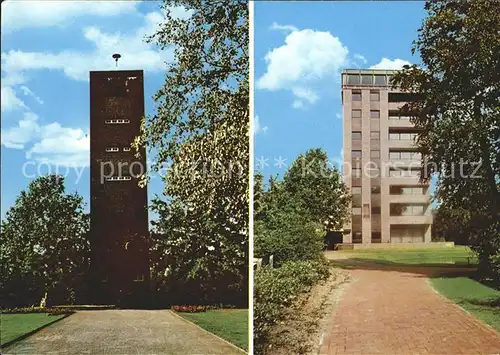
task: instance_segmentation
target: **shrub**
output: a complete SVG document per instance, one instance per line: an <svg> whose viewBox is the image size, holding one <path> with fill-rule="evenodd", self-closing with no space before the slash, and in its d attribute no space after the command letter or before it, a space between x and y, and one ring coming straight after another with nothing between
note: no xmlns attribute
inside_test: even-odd
<svg viewBox="0 0 500 355"><path fill-rule="evenodd" d="M285 262L280 268L274 269L267 267L262 268L255 273L254 284L254 341L256 352L260 352L265 344L270 328L281 319L284 308L291 305L294 300L299 294L309 291L312 286L321 280L326 279L329 275L329 268L323 260L317 261L293 261Z"/></svg>
<svg viewBox="0 0 500 355"><path fill-rule="evenodd" d="M275 265L278 266L287 261L313 260L317 260L322 253L324 246L324 229L320 224L313 222L307 221L294 214L283 214L276 217L272 223L256 223L255 232L255 254L259 257L267 257L273 254Z"/></svg>

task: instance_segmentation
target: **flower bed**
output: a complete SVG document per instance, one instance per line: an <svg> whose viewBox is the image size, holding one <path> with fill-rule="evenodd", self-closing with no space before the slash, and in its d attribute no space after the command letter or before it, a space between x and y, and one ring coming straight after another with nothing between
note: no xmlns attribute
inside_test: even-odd
<svg viewBox="0 0 500 355"><path fill-rule="evenodd" d="M35 307L23 307L25 308L20 308L4 309L0 310L0 313L5 314L18 314L41 313L46 313L49 315L57 315L70 314L74 313L74 311L69 309L55 308Z"/></svg>
<svg viewBox="0 0 500 355"><path fill-rule="evenodd" d="M209 306L193 305L175 305L170 308L174 311L179 312L193 313L202 312L204 312L211 308Z"/></svg>

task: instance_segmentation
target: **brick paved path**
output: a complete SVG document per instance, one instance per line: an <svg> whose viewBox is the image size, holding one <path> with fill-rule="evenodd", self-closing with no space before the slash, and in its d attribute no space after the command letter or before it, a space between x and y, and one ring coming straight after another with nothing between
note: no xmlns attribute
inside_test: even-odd
<svg viewBox="0 0 500 355"><path fill-rule="evenodd" d="M174 355L197 354L244 354L239 349L209 333L203 331L167 310L106 310L102 311L84 311L78 312L42 330L27 338L16 343L1 352L6 355L14 354L53 355L78 355L82 354L95 355L139 355L170 354Z"/></svg>
<svg viewBox="0 0 500 355"><path fill-rule="evenodd" d="M426 272L421 269L399 271L383 270L357 269L350 272L354 282L348 285L330 321L329 329L324 335L321 354L351 354L355 355L376 354L418 355L423 354L449 355L464 354L500 354L500 334L483 324L475 318L435 292L428 283Z"/></svg>

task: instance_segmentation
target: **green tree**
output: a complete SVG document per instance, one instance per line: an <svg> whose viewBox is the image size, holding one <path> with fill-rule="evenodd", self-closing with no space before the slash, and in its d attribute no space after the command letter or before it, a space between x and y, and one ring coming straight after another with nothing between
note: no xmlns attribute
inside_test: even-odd
<svg viewBox="0 0 500 355"><path fill-rule="evenodd" d="M433 237L438 238L442 240L455 242L455 244L466 245L470 243L470 233L469 229L470 223L470 215L468 209L458 208L450 208L444 204L442 204L433 211L433 223L432 227L433 231Z"/></svg>
<svg viewBox="0 0 500 355"><path fill-rule="evenodd" d="M428 13L411 52L420 54L423 66L406 66L394 79L393 83L405 91L420 94L406 108L416 126L421 129L417 143L427 159L424 165L424 179L437 172L437 198L450 209L461 210L466 217L469 239L481 260L480 271L488 275L500 279L500 273L494 271L500 269L500 73L500 2L487 0L465 1L442 1L427 1L425 7Z"/></svg>
<svg viewBox="0 0 500 355"><path fill-rule="evenodd" d="M163 196L154 198L152 209L160 215L154 225L156 255L162 255L163 261L167 260L171 279L197 285L204 298L225 292L229 286L239 290L245 299L248 279L249 163L249 120L248 1L231 1L167 0L162 3L167 17L150 40L162 48L173 46L175 60L168 64L164 85L155 96L158 106L157 114L144 120L141 136L136 139L136 146L147 145L157 153L152 170L157 171L166 166ZM172 8L180 6L188 10L185 17L174 17Z"/></svg>
<svg viewBox="0 0 500 355"><path fill-rule="evenodd" d="M320 149L311 149L304 154L300 154L285 174L281 181L271 177L267 191L263 192L259 198L260 211L255 220L255 251L258 256L274 255L278 263L288 260L305 260L317 258L324 247L324 237L327 230L336 230L341 229L348 212L349 195L339 173L335 167L329 165L326 153Z"/></svg>
<svg viewBox="0 0 500 355"><path fill-rule="evenodd" d="M71 301L69 293L76 288L82 273L86 272L89 261L89 241L87 237L89 226L89 220L83 209L84 205L82 197L76 193L72 194L65 193L63 176L48 175L35 179L30 183L27 191L22 191L15 203L7 212L2 224L0 247L2 294L2 299L8 304L12 302L17 305L27 305L22 302L38 300L47 293L49 298L60 300L60 295L50 295L56 289L66 291L64 301Z"/></svg>
<svg viewBox="0 0 500 355"><path fill-rule="evenodd" d="M292 196L298 203L298 209L313 221L324 224L326 230L338 230L342 228L345 219L347 215L350 198L341 176L336 168L328 162L327 154L322 149L310 149L304 154L300 154L285 174L283 180L283 188L287 195Z"/></svg>

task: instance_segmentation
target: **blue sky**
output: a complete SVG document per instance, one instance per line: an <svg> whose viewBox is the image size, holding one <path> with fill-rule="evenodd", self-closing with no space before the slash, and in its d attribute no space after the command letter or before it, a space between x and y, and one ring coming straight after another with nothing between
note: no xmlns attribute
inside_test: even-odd
<svg viewBox="0 0 500 355"><path fill-rule="evenodd" d="M342 69L376 67L386 69L397 69L407 62L419 64L419 57L411 55L411 45L425 16L424 1L414 1L300 2L271 2L255 1L254 33L255 69L255 127L255 167L266 176L283 173L298 154L310 148L323 148L333 163L341 161L342 137L340 78L339 74Z"/></svg>
<svg viewBox="0 0 500 355"><path fill-rule="evenodd" d="M143 36L153 33L162 18L158 2L96 2L61 2L2 1L1 76L1 217L35 176L56 170L65 175L67 190L81 193L89 202L88 140L89 120L89 70L107 70L115 68L112 53L121 52L120 69L143 69L145 73L146 114L153 113L155 108L152 96L162 84L166 61L172 61L171 50L159 51L155 46L144 43ZM326 150L332 160L341 160L341 123L339 116L341 110L339 73L342 68L397 67L406 61L415 62L419 58L411 57L410 48L424 17L423 2L269 2L255 1L255 112L257 117L255 139L255 158L265 157L268 164L262 171L265 175L282 173L298 154L309 148L320 147ZM149 185L149 197L161 192L161 181L156 177ZM185 14L184 9L175 9L179 17ZM282 167L274 166L281 155Z"/></svg>
<svg viewBox="0 0 500 355"><path fill-rule="evenodd" d="M158 2L107 1L103 2L91 1L87 2L9 1L2 2L1 75L1 163L1 214L2 218L20 193L35 176L49 172L59 172L66 176L67 191L78 191L89 203L89 85L88 78L90 70L107 70L116 68L111 55L116 52L122 53L119 69L144 69L145 78L146 114L152 114L155 108L152 96L164 81L165 63L172 60L171 49L160 51L153 45L146 44L143 40L145 35L152 34L163 17ZM162 184L157 176L149 185L149 196L161 192ZM183 16L187 13L181 8L175 8L174 15Z"/></svg>

